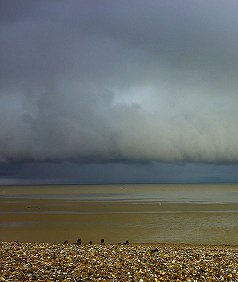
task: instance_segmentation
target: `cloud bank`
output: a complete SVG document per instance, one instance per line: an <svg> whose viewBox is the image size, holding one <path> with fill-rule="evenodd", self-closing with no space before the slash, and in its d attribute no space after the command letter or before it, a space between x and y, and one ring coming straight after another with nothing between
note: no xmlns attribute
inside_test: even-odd
<svg viewBox="0 0 238 282"><path fill-rule="evenodd" d="M82 162L110 162L114 161L145 162L149 161L174 162L238 163L238 133L237 129L238 117L238 20L237 16L238 6L237 1L178 1L78 1L26 1L0 1L0 162L31 160L45 161L70 160Z"/></svg>

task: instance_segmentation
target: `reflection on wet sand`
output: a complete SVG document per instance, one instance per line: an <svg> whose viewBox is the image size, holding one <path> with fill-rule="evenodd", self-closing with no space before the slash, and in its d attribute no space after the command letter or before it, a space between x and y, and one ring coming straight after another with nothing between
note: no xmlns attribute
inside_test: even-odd
<svg viewBox="0 0 238 282"><path fill-rule="evenodd" d="M27 242L27 241L50 242L62 242L66 240L73 243L78 238L82 238L82 242L87 242L100 243L101 238L105 238L106 242L111 243L124 242L128 240L135 243L156 243L160 242L175 243L231 244L237 244L238 240L238 204L205 204L183 203L151 202L121 202L73 201L42 199L16 199L2 198L0 201L0 241L10 241L17 240Z"/></svg>

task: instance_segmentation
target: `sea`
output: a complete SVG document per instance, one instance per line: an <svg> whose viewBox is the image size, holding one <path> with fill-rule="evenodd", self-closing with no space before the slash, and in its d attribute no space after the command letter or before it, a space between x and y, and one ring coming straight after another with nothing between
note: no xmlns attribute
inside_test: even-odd
<svg viewBox="0 0 238 282"><path fill-rule="evenodd" d="M80 238L83 243L100 243L102 238L107 243L122 243L127 240L132 243L171 243L223 245L238 245L238 184L116 184L114 185L44 185L0 186L0 241L64 242L63 241L75 242Z"/></svg>

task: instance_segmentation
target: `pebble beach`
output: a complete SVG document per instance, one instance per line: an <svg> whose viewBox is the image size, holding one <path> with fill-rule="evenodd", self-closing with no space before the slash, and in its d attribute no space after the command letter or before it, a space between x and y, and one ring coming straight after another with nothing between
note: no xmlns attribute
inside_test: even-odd
<svg viewBox="0 0 238 282"><path fill-rule="evenodd" d="M140 245L136 244L128 245L106 244L84 245L70 244L36 243L2 242L0 245L0 281L91 281L136 281L140 282L145 281L238 281L238 247L234 246L198 246L157 244L149 245Z"/></svg>

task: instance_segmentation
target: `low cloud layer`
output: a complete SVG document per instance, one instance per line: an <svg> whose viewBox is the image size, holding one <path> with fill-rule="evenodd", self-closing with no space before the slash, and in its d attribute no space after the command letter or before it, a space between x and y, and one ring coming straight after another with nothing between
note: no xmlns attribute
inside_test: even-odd
<svg viewBox="0 0 238 282"><path fill-rule="evenodd" d="M45 161L70 160L84 162L139 161L229 163L238 162L238 133L237 129L238 117L238 20L237 16L238 6L237 1L181 1L107 1L40 1L36 2L16 0L8 1L0 0L0 162L31 160Z"/></svg>

